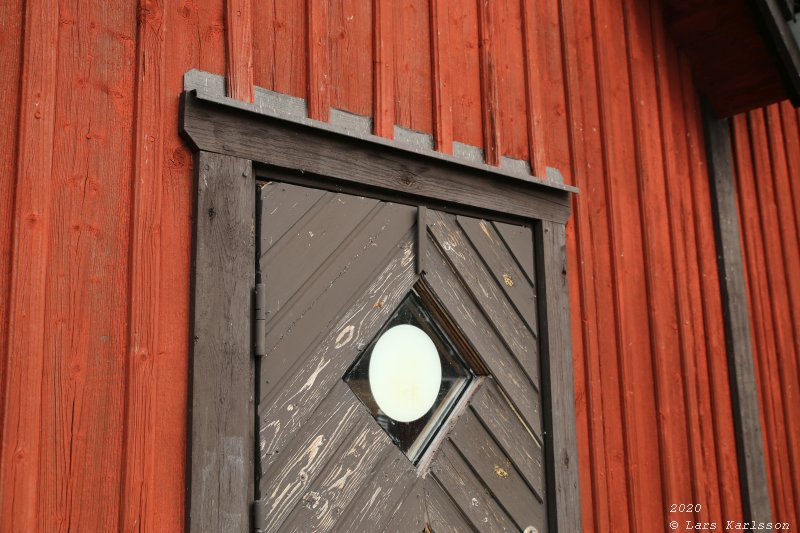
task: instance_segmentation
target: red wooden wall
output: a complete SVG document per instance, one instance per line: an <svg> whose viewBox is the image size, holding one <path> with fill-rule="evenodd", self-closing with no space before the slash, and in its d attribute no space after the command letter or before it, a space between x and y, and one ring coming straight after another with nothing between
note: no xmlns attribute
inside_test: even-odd
<svg viewBox="0 0 800 533"><path fill-rule="evenodd" d="M733 124L739 215L749 302L755 364L768 479L774 520L797 525L800 517L800 199L800 123L797 112L786 102L735 117Z"/></svg>
<svg viewBox="0 0 800 533"><path fill-rule="evenodd" d="M529 160L537 176L553 165L578 188L569 235L581 491L585 531L663 531L670 503L701 503L698 520L740 519L741 512L710 205L698 103L687 65L664 32L659 2L636 0L498 0L489 2L430 0L139 0L9 0L0 5L0 121L3 125L0 149L0 378L4 390L0 402L0 530L178 531L182 528L193 178L191 156L177 134L178 99L184 71L194 68L228 75L230 95L249 100L254 84L308 99L310 116L325 120L331 106L374 117L376 132L389 136L395 123L434 134L438 149L450 151L454 140L483 147L490 163L504 155ZM769 461L794 458L784 450Z"/></svg>

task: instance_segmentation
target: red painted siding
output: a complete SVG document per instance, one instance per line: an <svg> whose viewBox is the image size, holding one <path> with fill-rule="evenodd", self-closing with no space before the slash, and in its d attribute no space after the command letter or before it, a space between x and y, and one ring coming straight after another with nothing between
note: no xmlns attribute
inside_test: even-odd
<svg viewBox="0 0 800 533"><path fill-rule="evenodd" d="M0 111L5 127L0 147L0 285L0 418L0 529L182 530L193 178L191 156L177 134L178 97L184 71L194 68L228 75L228 94L249 100L253 84L308 99L310 115L325 119L331 106L374 117L376 132L390 138L395 124L434 134L438 149L449 152L452 140L483 147L490 163L506 156L527 159L538 176L552 165L580 189L568 229L581 490L585 531L664 531L669 503L701 503L697 521L739 519L741 512L710 205L698 103L688 68L662 27L660 3L632 0L495 1L385 0L228 0L64 1L47 5L19 0L0 7L0 83L7 103ZM798 493L797 418L791 418L797 384L797 267L798 210L800 165L797 116L785 105L736 120L737 156L750 166L747 217L743 219L760 380L783 385L761 387L773 497L780 517L795 517ZM767 249L769 269L762 261L751 245ZM782 169L767 188L768 167ZM793 241L774 237L793 228Z"/></svg>
<svg viewBox="0 0 800 533"><path fill-rule="evenodd" d="M800 178L800 143L798 113L787 103L781 103L734 118L733 141L735 148L739 214L748 291L754 353L770 496L774 520L796 524L800 515L800 380L799 374L800 358Z"/></svg>

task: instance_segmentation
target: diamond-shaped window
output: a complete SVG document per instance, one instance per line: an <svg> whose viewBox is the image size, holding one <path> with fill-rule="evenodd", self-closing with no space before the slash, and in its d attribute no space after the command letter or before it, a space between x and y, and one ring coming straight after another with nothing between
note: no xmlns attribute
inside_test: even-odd
<svg viewBox="0 0 800 533"><path fill-rule="evenodd" d="M374 418L412 462L417 462L447 418L474 376L441 326L434 319L417 294L412 292L401 303L398 308L344 376L344 380L363 403L368 407Z"/></svg>

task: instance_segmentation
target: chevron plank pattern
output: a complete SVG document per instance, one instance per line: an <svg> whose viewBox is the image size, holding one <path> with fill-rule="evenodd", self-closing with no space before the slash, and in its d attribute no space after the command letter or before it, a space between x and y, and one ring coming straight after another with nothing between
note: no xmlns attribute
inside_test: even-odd
<svg viewBox="0 0 800 533"><path fill-rule="evenodd" d="M519 531L532 524L540 533L547 530L545 477L543 460L536 294L532 236L530 229L428 210L424 243L417 243L417 208L269 181L260 190L258 270L267 290L267 355L260 361L258 379L258 495L268 511L256 526L263 532L283 531L412 532ZM408 461L341 378L413 287L442 308L453 331L478 357L473 370L485 376L468 389L469 400L444 424L443 433L418 467ZM422 249L424 274L416 275L416 255Z"/></svg>

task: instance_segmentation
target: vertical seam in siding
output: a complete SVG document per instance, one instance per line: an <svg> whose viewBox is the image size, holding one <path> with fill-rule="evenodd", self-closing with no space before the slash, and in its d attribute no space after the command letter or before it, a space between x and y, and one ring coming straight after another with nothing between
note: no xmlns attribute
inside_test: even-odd
<svg viewBox="0 0 800 533"><path fill-rule="evenodd" d="M447 54L450 52L448 25L448 4L446 0L430 0L430 21L432 70L434 129L435 148L442 153L453 154L453 124L451 76Z"/></svg>
<svg viewBox="0 0 800 533"><path fill-rule="evenodd" d="M688 456L691 465L693 458L690 452L693 439L698 435L684 426L685 442L680 442L681 432L673 430L682 421L690 425L687 401L687 389L691 386L686 368L693 349L688 345L695 340L694 332L685 331L692 325L691 295L687 280L676 276L673 283L673 290L680 366L682 370L681 389L683 401L677 409L665 408L661 402L665 399L659 396L659 411L667 410L670 416L658 424L659 439L664 443L662 457L662 472L667 471L662 480L665 502L679 502L690 496L682 493L686 479L681 479L687 465L675 463ZM667 200L666 205L667 222L669 230L670 264L675 273L686 266L687 258L685 222L680 214L682 201L676 191L670 191L670 183L678 179L679 175L672 175L672 166L678 167L665 145L670 138L665 121L664 101L670 96L668 87L670 82L664 71L665 54L663 33L659 34L656 28L661 22L656 9L651 9L650 18L652 55L657 102L658 124L661 137L661 147L662 179ZM669 391L666 391L666 403L670 404ZM693 511L695 522L701 518ZM669 386L668 373L664 379ZM696 496L691 501L699 501Z"/></svg>
<svg viewBox="0 0 800 533"><path fill-rule="evenodd" d="M14 54L6 54L3 59L16 61L10 85L15 94L8 103L14 114L13 124L16 130L11 146L7 146L8 164L7 172L8 188L4 195L7 211L3 218L7 226L0 241L0 252L4 257L0 265L1 292L0 297L6 303L11 301L11 287L14 239L14 216L16 209L17 182L19 167L20 134L22 126L21 100L23 92L23 62L24 22L25 0L19 0L20 8L16 18L10 17L17 25L19 40ZM7 391L10 384L10 378L7 372L9 354L7 341L10 327L10 314L7 304L0 309L0 390ZM6 395L0 392L0 451L3 445L5 430ZM0 499L0 510L3 503Z"/></svg>
<svg viewBox="0 0 800 533"><path fill-rule="evenodd" d="M593 0L591 4L592 16L592 36L594 46L600 117L600 131L603 148L604 187L609 216L609 222L611 281L615 321L617 371L620 382L617 393L619 397L623 456L623 463L625 471L626 505L631 511L627 515L627 526L629 531L635 530L635 525L638 521L639 511L637 491L634 486L635 481L631 464L638 464L637 439L637 431L631 419L632 415L631 401L625 388L630 387L632 377L624 356L623 338L622 291L620 283L623 278L619 259L621 242L618 228L619 208L615 197L610 156L611 150L609 137L611 133L607 125L609 102L614 99L607 93L611 90L603 84L603 69L612 70L604 62L605 55L599 51L602 47L599 31L599 3Z"/></svg>
<svg viewBox="0 0 800 533"><path fill-rule="evenodd" d="M0 529L12 531L34 529L38 502L40 431L42 400L46 290L48 274L49 236L51 209L51 188L49 184L52 174L56 92L55 82L58 59L58 2L26 2L19 122L20 132L17 155L18 171L16 188L8 323L16 326L8 329L7 346L9 387L4 393L6 407L0 468L0 485L3 497L0 501Z"/></svg>
<svg viewBox="0 0 800 533"><path fill-rule="evenodd" d="M126 363L123 474L124 484L120 493L120 527L127 532L148 528L152 505L155 500L153 470L156 453L155 436L156 374L155 359L159 349L161 239L160 229L163 164L163 100L165 77L164 39L165 25L162 3L149 0L140 0L137 34L135 115L133 132L134 151L130 232L129 336ZM236 73L228 72L229 91L241 98L244 86Z"/></svg>

